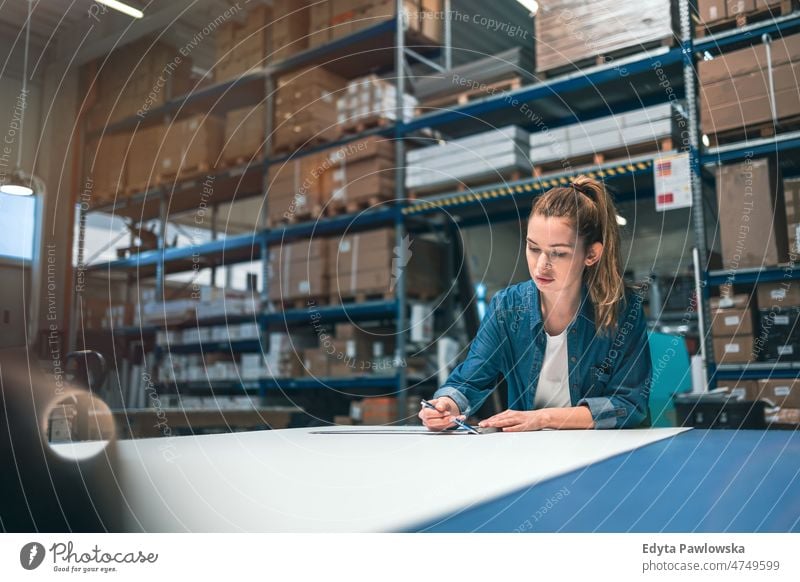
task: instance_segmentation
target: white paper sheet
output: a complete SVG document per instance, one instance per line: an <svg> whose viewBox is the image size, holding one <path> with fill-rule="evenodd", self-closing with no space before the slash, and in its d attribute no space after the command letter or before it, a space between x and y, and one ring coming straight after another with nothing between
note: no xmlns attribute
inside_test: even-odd
<svg viewBox="0 0 800 582"><path fill-rule="evenodd" d="M687 429L667 429L548 431L431 438L429 434L312 434L321 429L294 429L118 442L121 482L130 511L126 518L126 528L132 531L168 531L353 532L392 531L478 504L524 486L530 485L675 435ZM355 427L343 426L331 430L351 431ZM408 427L397 427L396 431L408 431Z"/></svg>

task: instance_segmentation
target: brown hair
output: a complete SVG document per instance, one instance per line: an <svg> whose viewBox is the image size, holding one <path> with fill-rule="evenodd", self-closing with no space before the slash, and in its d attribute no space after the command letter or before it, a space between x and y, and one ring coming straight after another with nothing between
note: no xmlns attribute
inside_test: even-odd
<svg viewBox="0 0 800 582"><path fill-rule="evenodd" d="M611 197L602 182L583 175L579 175L566 186L553 188L535 200L528 221L535 215L564 218L576 229L578 235L583 241L586 249L595 242L603 243L603 251L599 261L585 269L584 277L589 289L589 294L595 308L595 323L601 331L609 331L616 328L618 305L625 299L621 268L620 249L620 238L616 208Z"/></svg>

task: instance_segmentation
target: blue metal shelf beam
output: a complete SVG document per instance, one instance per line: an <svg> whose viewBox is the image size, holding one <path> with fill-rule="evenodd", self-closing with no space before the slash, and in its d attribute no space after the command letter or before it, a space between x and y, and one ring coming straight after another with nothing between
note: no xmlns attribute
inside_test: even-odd
<svg viewBox="0 0 800 582"><path fill-rule="evenodd" d="M783 134L779 134L773 137L755 139L707 149L700 157L700 161L704 165L737 161L755 157L800 150L800 131Z"/></svg>
<svg viewBox="0 0 800 582"><path fill-rule="evenodd" d="M717 366L714 376L716 380L749 380L769 378L770 379L792 379L800 377L800 362L764 363L762 362L737 365L729 364L725 364Z"/></svg>
<svg viewBox="0 0 800 582"><path fill-rule="evenodd" d="M734 284L751 284L771 282L776 282L800 279L800 266L795 265L793 266L764 268L750 269L709 271L706 277L706 281L709 286L719 286L731 282Z"/></svg>

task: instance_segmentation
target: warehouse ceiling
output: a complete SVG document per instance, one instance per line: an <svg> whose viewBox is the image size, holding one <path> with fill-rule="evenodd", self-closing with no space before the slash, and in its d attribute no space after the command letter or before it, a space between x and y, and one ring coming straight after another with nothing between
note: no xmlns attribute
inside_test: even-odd
<svg viewBox="0 0 800 582"><path fill-rule="evenodd" d="M89 0L33 0L30 33L31 42L28 68L34 81L48 63L63 61L65 66L82 64L123 46L147 34L161 35L161 39L175 46L183 46L208 24L234 4L237 0L155 0L145 1L129 0L129 4L143 11L146 17L138 20L109 9ZM0 53L7 56L0 66L0 77L21 78L23 69L23 54L27 9L26 0L14 0L0 3ZM208 70L214 62L214 42L200 42L192 52L193 63L201 70ZM270 4L272 0L266 0L259 3Z"/></svg>

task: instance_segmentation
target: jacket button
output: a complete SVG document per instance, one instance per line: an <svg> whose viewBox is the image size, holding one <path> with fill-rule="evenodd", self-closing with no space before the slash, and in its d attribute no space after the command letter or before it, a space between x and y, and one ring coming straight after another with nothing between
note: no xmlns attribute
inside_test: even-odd
<svg viewBox="0 0 800 582"><path fill-rule="evenodd" d="M576 362L576 358L577 357L573 356L570 358L573 363Z"/></svg>
<svg viewBox="0 0 800 582"><path fill-rule="evenodd" d="M571 331L572 334L575 334L576 333L576 329L574 327Z"/></svg>

